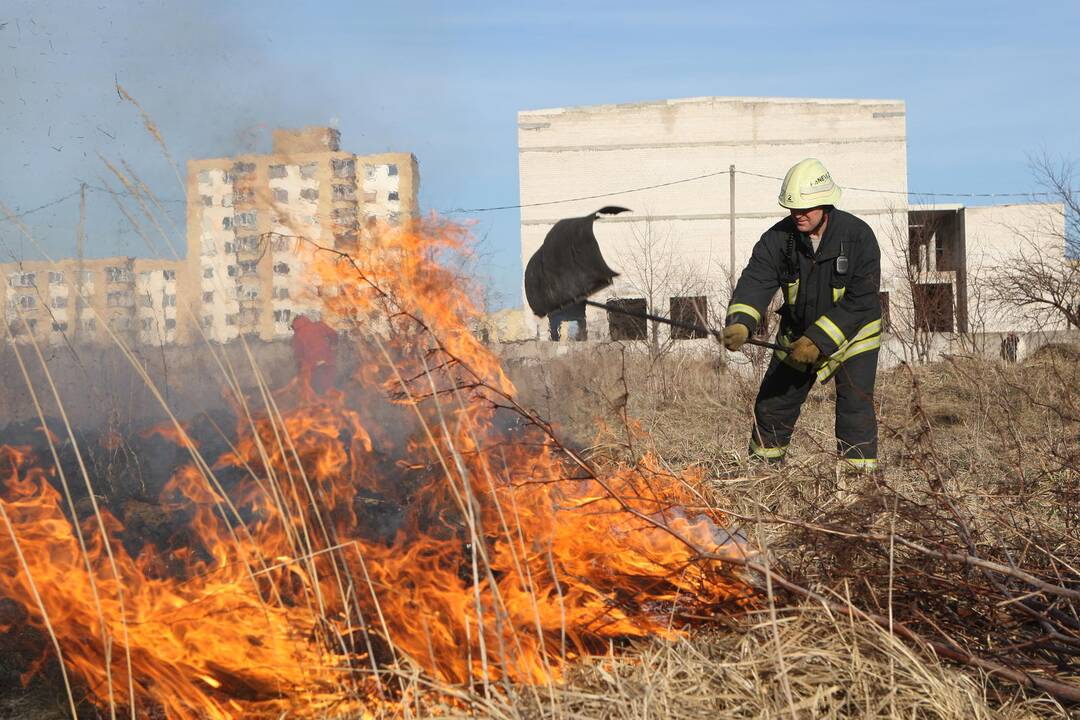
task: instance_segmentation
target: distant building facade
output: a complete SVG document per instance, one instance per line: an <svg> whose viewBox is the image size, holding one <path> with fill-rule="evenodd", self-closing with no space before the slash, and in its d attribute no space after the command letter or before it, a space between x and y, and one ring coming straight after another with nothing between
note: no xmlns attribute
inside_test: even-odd
<svg viewBox="0 0 1080 720"><path fill-rule="evenodd" d="M60 344L66 340L74 342L107 342L112 332L127 343L171 344L176 341L178 329L178 275L182 263L168 261L116 257L90 260L65 259L52 264L45 260L3 264L0 268L4 282L0 289L7 325L12 336L28 342L31 335L44 344Z"/></svg>
<svg viewBox="0 0 1080 720"><path fill-rule="evenodd" d="M366 229L379 221L393 225L418 214L419 173L416 158L408 152L360 156L340 150L340 134L332 128L315 127L273 132L273 153L189 161L188 166L188 251L186 276L193 281L185 294L191 297L203 332L211 341L226 342L246 332L267 340L290 335L292 319L298 314L318 315L318 290L305 263L315 246L349 251L362 246Z"/></svg>
<svg viewBox="0 0 1080 720"><path fill-rule="evenodd" d="M418 215L419 169L411 153L388 153L363 156L341 151L339 131L329 127L274 131L272 153L190 161L188 165L186 258L180 261L124 257L86 260L31 261L0 264L0 299L10 335L25 342L32 336L50 345L68 342L109 342L110 330L126 342L157 345L200 341L201 335L214 342L226 342L247 333L268 341L291 334L292 319L298 314L319 315L319 289L308 266L314 246L350 251L360 249L374 224L394 225Z"/></svg>

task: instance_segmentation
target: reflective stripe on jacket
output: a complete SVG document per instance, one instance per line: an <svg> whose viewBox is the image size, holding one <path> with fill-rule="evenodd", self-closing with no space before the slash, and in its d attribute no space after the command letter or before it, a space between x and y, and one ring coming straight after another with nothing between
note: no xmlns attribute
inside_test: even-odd
<svg viewBox="0 0 1080 720"><path fill-rule="evenodd" d="M833 209L816 254L807 236L797 230L792 217L786 217L764 233L754 248L750 261L740 277L727 313L727 324L740 323L755 331L777 290L782 290L781 325L777 336L779 344L788 345L801 334L809 337L822 352L823 360L815 366L820 380L828 380L845 359L881 345L880 271L880 250L874 233L864 221L842 210ZM787 359L787 353L776 351L780 359L801 369L811 368ZM846 257L846 273L841 266L840 257Z"/></svg>

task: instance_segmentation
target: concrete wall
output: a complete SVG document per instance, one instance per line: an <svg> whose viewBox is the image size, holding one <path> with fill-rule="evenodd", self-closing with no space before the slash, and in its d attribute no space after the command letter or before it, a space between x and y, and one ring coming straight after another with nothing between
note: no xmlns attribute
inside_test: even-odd
<svg viewBox="0 0 1080 720"><path fill-rule="evenodd" d="M1034 247L1055 261L1060 261L1065 251L1065 214L1063 204L1016 204L965 208L969 307L973 323L986 332L1031 332L1036 330L1059 331L1067 328L1063 317L1040 328L1024 308L1002 304L985 286L1004 269L1014 266L1021 253L1031 256Z"/></svg>
<svg viewBox="0 0 1080 720"><path fill-rule="evenodd" d="M740 272L760 234L785 214L777 204L780 180L790 166L804 157L821 158L845 192L840 206L863 217L882 239L897 227L906 232L907 181L905 107L901 101L744 98L696 98L658 102L527 111L518 114L521 203L525 205L606 193L618 193L604 198L522 208L521 234L523 266L559 218L585 215L604 205L622 205L636 212L605 221L597 234L608 262L625 275L611 294L641 297L642 285L656 289L656 310L667 313L670 294L687 290L710 297L710 314L718 322L728 295L731 206L728 167L735 164L735 267ZM666 282L645 278L639 268L646 246L655 256L646 264L665 267ZM719 172L713 177L631 193L619 192ZM589 324L590 337L607 323L597 315ZM691 270L697 281L675 278L685 269ZM871 193L853 187L889 191Z"/></svg>

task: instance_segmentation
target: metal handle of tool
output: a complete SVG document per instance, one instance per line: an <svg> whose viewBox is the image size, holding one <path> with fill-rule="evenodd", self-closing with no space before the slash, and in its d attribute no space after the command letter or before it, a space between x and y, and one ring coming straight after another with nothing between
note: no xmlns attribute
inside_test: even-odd
<svg viewBox="0 0 1080 720"><path fill-rule="evenodd" d="M710 335L722 340L722 331L691 323L687 323L656 315L646 312L640 312L608 304L585 299L584 304L628 316L655 321L680 328ZM749 344L780 351L788 350L779 344L748 338L745 342Z"/></svg>

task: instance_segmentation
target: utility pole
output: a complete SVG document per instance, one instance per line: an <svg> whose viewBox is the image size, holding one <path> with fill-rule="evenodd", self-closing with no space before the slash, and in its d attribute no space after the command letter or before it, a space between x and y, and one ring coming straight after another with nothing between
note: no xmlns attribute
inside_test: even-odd
<svg viewBox="0 0 1080 720"><path fill-rule="evenodd" d="M86 192L87 186L84 181L80 186L80 200L76 242L76 296L74 302L74 320L70 328L74 338L80 334L82 307L84 294L84 278L85 272L84 265L86 205Z"/></svg>
<svg viewBox="0 0 1080 720"><path fill-rule="evenodd" d="M735 164L729 165L729 189L730 193L729 202L729 279L731 292L733 295L736 282L736 276L735 225Z"/></svg>

